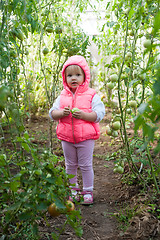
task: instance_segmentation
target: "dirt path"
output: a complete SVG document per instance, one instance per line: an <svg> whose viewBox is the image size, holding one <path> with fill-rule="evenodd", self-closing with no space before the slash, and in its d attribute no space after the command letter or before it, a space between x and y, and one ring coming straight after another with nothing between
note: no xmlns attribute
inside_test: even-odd
<svg viewBox="0 0 160 240"><path fill-rule="evenodd" d="M95 184L94 191L94 205L89 207L85 206L81 206L82 215L83 221L82 220L84 234L83 235L83 239L89 240L108 239L115 239L118 234L118 228L117 230L118 225L115 218L111 216L115 210L113 206L113 203L115 196L113 196L113 192L115 191L115 187L119 184L118 178L117 181L114 175L113 177L113 162L106 162L105 157L110 150L108 143L104 144L104 140L106 140L106 136L101 135L100 139L96 143L94 153L94 160L93 158L94 166L94 180ZM103 134L104 130L103 127L105 124L101 123L101 131Z"/></svg>

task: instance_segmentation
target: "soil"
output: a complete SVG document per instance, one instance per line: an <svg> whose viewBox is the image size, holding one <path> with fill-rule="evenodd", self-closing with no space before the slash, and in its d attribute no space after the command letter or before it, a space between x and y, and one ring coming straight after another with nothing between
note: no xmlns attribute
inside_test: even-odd
<svg viewBox="0 0 160 240"><path fill-rule="evenodd" d="M156 240L160 239L160 221L152 214L148 210L145 203L149 193L140 192L140 186L136 185L128 185L121 181L122 175L113 172L115 157L108 159L108 156L122 148L121 142L119 138L111 138L105 134L105 125L110 122L111 115L109 111L104 120L100 123L101 135L99 139L97 140L95 145L93 162L94 166L94 204L90 206L76 205L75 208L81 210L83 234L82 237L77 237L74 231L70 226L66 226L65 230L59 239L64 240L122 240L120 239L129 240ZM51 234L56 229L61 227L65 221L65 216L61 215L55 219L47 214L48 227L43 220L39 223L39 229L41 237L41 240L52 239ZM49 130L49 121L48 117L40 117L36 118L32 118L30 123L27 124L30 131L40 133L47 137ZM63 155L60 143L58 143L53 148L53 152L57 155ZM44 141L41 140L40 144L49 146L49 137L44 139ZM55 126L53 123L53 138L56 139ZM133 134L133 128L128 129L128 133L131 137ZM80 186L82 186L81 175L79 171ZM138 213L134 215L135 210L139 209ZM125 167L125 172L128 171L127 164ZM129 219L129 214L130 212L133 216ZM129 222L129 228L124 229ZM157 199L158 203L160 206L160 201ZM121 222L117 220L121 218Z"/></svg>

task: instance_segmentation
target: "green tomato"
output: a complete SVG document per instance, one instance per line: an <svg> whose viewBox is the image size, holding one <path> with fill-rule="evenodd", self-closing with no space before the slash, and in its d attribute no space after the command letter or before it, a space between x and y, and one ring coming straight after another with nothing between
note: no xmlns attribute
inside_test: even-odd
<svg viewBox="0 0 160 240"><path fill-rule="evenodd" d="M127 77L128 76L124 73L121 74L121 79L126 79Z"/></svg>
<svg viewBox="0 0 160 240"><path fill-rule="evenodd" d="M113 171L115 174L117 171L117 167L115 167Z"/></svg>
<svg viewBox="0 0 160 240"><path fill-rule="evenodd" d="M117 172L121 174L125 173L124 172L124 168L122 166L118 166L117 169L116 173Z"/></svg>
<svg viewBox="0 0 160 240"><path fill-rule="evenodd" d="M128 103L130 107L135 108L136 108L137 104L135 100L130 100L132 101L128 101L130 102Z"/></svg>
<svg viewBox="0 0 160 240"><path fill-rule="evenodd" d="M110 77L111 82L115 82L118 81L118 75L116 74L112 74Z"/></svg>
<svg viewBox="0 0 160 240"><path fill-rule="evenodd" d="M113 89L114 87L114 83L113 82L109 82L108 81L107 86L109 89Z"/></svg>
<svg viewBox="0 0 160 240"><path fill-rule="evenodd" d="M115 121L117 122L113 122L112 125L112 129L115 130L119 130L120 129L120 125L121 125L119 121Z"/></svg>
<svg viewBox="0 0 160 240"><path fill-rule="evenodd" d="M132 109L130 108L129 108L126 110L128 114L131 114L132 113Z"/></svg>
<svg viewBox="0 0 160 240"><path fill-rule="evenodd" d="M44 56L45 55L49 53L49 49L46 47L45 47L42 52L43 52Z"/></svg>
<svg viewBox="0 0 160 240"><path fill-rule="evenodd" d="M144 39L143 45L146 49L147 48L151 47L151 40L150 39L146 39L145 41Z"/></svg>
<svg viewBox="0 0 160 240"><path fill-rule="evenodd" d="M116 115L113 120L113 122L116 122L121 120L121 116L117 115Z"/></svg>
<svg viewBox="0 0 160 240"><path fill-rule="evenodd" d="M132 30L130 30L129 33L130 36L134 36L134 31Z"/></svg>
<svg viewBox="0 0 160 240"><path fill-rule="evenodd" d="M80 109L76 108L74 108L71 110L72 114L75 112L80 111Z"/></svg>
<svg viewBox="0 0 160 240"><path fill-rule="evenodd" d="M5 107L8 97L11 95L10 90L8 87L3 85L4 86L0 86L0 111L3 111Z"/></svg>
<svg viewBox="0 0 160 240"><path fill-rule="evenodd" d="M118 132L117 131L113 131L112 134L113 137L118 137Z"/></svg>
<svg viewBox="0 0 160 240"><path fill-rule="evenodd" d="M146 76L145 74L140 74L139 76L140 80L144 80Z"/></svg>
<svg viewBox="0 0 160 240"><path fill-rule="evenodd" d="M6 99L10 94L10 89L6 86L2 85L4 86L0 86L0 100L3 100L1 101L5 100L6 100Z"/></svg>
<svg viewBox="0 0 160 240"><path fill-rule="evenodd" d="M125 60L127 60L131 59L132 55L132 53L130 52L128 52L125 57Z"/></svg>
<svg viewBox="0 0 160 240"><path fill-rule="evenodd" d="M120 164L120 166L124 168L124 161L121 161Z"/></svg>
<svg viewBox="0 0 160 240"><path fill-rule="evenodd" d="M55 31L56 34L58 34L62 33L62 28L60 26L56 26Z"/></svg>
<svg viewBox="0 0 160 240"><path fill-rule="evenodd" d="M110 136L112 135L112 131L110 127L108 126L106 126L106 134Z"/></svg>
<svg viewBox="0 0 160 240"><path fill-rule="evenodd" d="M48 33L52 33L53 31L53 27L52 26L48 26L47 25L46 30Z"/></svg>
<svg viewBox="0 0 160 240"><path fill-rule="evenodd" d="M42 175L42 170L40 169L38 169L33 172L37 175Z"/></svg>

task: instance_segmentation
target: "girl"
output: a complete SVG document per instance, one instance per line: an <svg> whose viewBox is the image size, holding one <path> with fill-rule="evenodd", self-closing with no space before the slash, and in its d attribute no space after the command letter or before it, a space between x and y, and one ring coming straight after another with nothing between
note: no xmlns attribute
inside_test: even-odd
<svg viewBox="0 0 160 240"><path fill-rule="evenodd" d="M99 123L103 118L105 114L105 108L99 96L97 95L95 90L89 87L90 77L90 72L89 67L84 57L76 55L69 58L65 63L62 70L63 84L64 88L59 96L56 100L49 112L50 117L51 119L59 121L56 132L59 139L62 140L62 146L64 154L65 160L66 170L67 174L71 174L75 176L70 179L71 195L70 200L79 200L80 191L77 180L77 171L78 165L81 171L83 183L83 192L80 193L83 195L83 200L82 204L88 205L93 203L93 189L94 183L93 160L93 153L95 140L99 138L100 134ZM72 111L70 111L74 108L77 108Z"/></svg>

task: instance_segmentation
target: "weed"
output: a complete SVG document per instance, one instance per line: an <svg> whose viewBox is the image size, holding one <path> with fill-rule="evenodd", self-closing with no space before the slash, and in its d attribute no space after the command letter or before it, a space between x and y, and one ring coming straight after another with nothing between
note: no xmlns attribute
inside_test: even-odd
<svg viewBox="0 0 160 240"><path fill-rule="evenodd" d="M129 223L132 218L137 214L136 211L137 207L131 208L128 206L126 207L125 207L119 210L116 210L118 211L114 213L110 213L110 215L116 217L117 221L120 223L119 228L125 232L128 227L129 227Z"/></svg>
<svg viewBox="0 0 160 240"><path fill-rule="evenodd" d="M155 215L159 220L160 218L160 207L155 204L152 203L147 205L151 208L147 211L150 212Z"/></svg>

